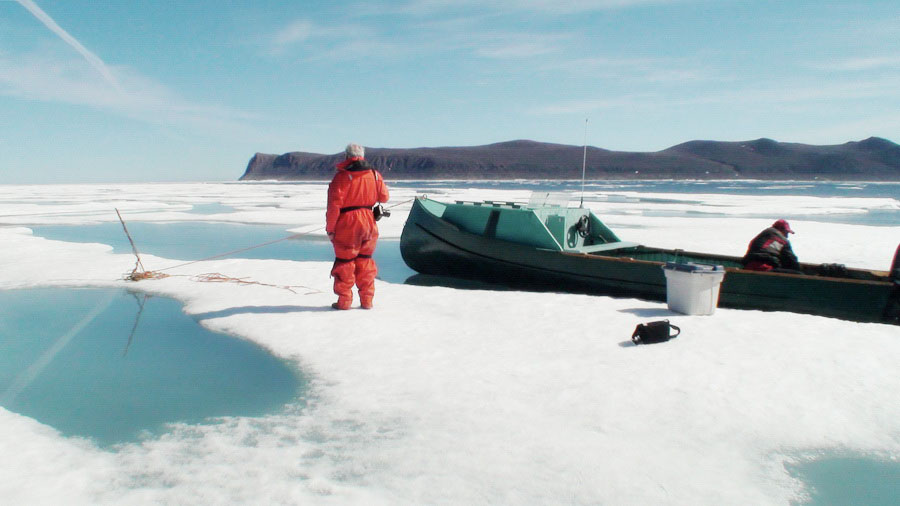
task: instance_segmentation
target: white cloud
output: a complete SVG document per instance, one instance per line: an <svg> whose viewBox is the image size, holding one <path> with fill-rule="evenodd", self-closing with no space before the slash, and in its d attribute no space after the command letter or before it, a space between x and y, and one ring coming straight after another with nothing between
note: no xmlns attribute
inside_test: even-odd
<svg viewBox="0 0 900 506"><path fill-rule="evenodd" d="M635 7L647 5L672 3L685 0L571 0L567 1L551 0L510 0L502 2L506 8L517 7L536 11L566 13L615 9Z"/></svg>
<svg viewBox="0 0 900 506"><path fill-rule="evenodd" d="M568 36L561 34L534 34L515 32L493 32L489 34L459 36L454 41L456 45L471 49L475 55L495 59L518 59L550 54L559 52Z"/></svg>
<svg viewBox="0 0 900 506"><path fill-rule="evenodd" d="M653 58L619 58L593 57L591 58L582 58L564 59L546 64L541 68L545 72L564 72L568 74L596 77L613 78L620 81L634 81L658 83L670 83L721 80L721 77L715 77L707 71L701 70L695 65L685 61Z"/></svg>
<svg viewBox="0 0 900 506"><path fill-rule="evenodd" d="M316 34L316 28L310 20L306 19L298 19L276 32L273 38L273 43L278 47L305 41Z"/></svg>
<svg viewBox="0 0 900 506"><path fill-rule="evenodd" d="M554 115L580 113L620 108L660 110L670 108L694 107L702 105L720 105L738 108L749 105L762 110L780 110L786 107L824 103L831 107L837 107L850 102L877 99L900 100L900 77L841 83L818 84L793 83L784 85L752 86L745 83L739 87L718 90L696 89L689 95L677 95L663 91L564 101L531 108L529 112L536 115Z"/></svg>
<svg viewBox="0 0 900 506"><path fill-rule="evenodd" d="M846 71L860 71L889 68L900 69L900 57L896 56L873 56L869 57L848 59L822 65L819 67L827 70Z"/></svg>
<svg viewBox="0 0 900 506"><path fill-rule="evenodd" d="M245 140L255 138L271 138L273 131L260 128L259 117L229 107L196 103L181 96L171 89L124 66L109 65L69 34L31 0L13 0L25 8L80 56L48 46L39 52L21 53L0 52L0 95L29 101L52 102L88 107L121 117L149 124L160 125L180 135L188 131L195 135L221 137Z"/></svg>
<svg viewBox="0 0 900 506"><path fill-rule="evenodd" d="M308 18L302 18L292 21L277 31L267 42L270 55L299 54L305 61L334 60L350 60L378 55L389 57L405 52L402 45L379 37L376 31L364 25L356 24L347 24L336 26L323 26Z"/></svg>
<svg viewBox="0 0 900 506"><path fill-rule="evenodd" d="M256 118L250 115L225 107L202 105L191 103L164 86L123 67L106 67L119 84L118 92L111 92L104 78L96 73L81 60L66 59L48 55L28 54L17 55L13 58L0 52L0 94L28 100L64 103L97 108L115 114L144 122L206 129L241 128L242 123Z"/></svg>
<svg viewBox="0 0 900 506"><path fill-rule="evenodd" d="M805 83L788 83L781 85L772 85L751 87L745 84L741 89L732 89L710 93L682 101L685 104L710 103L751 103L788 104L818 102L828 102L835 106L841 102L872 99L900 99L900 77L861 81L822 83L809 84Z"/></svg>
<svg viewBox="0 0 900 506"><path fill-rule="evenodd" d="M478 55L490 58L519 58L547 54L555 51L555 48L539 42L529 42L499 44L494 44L484 47L479 48L474 52Z"/></svg>
<svg viewBox="0 0 900 506"><path fill-rule="evenodd" d="M375 36L374 31L366 26L346 24L338 26L324 26L306 18L300 18L291 22L276 32L271 41L273 49L280 50L291 46L309 42L348 39L355 39Z"/></svg>
<svg viewBox="0 0 900 506"><path fill-rule="evenodd" d="M529 113L535 115L562 115L591 113L603 110L626 108L633 108L641 106L648 106L648 101L653 100L658 100L658 97L631 95L625 95L616 97L565 101L553 104L532 108Z"/></svg>
<svg viewBox="0 0 900 506"><path fill-rule="evenodd" d="M399 58L413 53L417 50L411 46L385 40L358 38L336 41L335 43L317 48L308 52L304 58L308 61L320 61L329 60L338 61L369 60L373 59L388 60Z"/></svg>
<svg viewBox="0 0 900 506"><path fill-rule="evenodd" d="M478 0L413 0L399 6L399 12L417 15L428 15L440 11L450 11L462 9L477 9L483 11L495 11L508 13L519 12L532 12L558 14L569 14L573 13L627 8L690 1L696 0L561 0L494 0L490 1Z"/></svg>
<svg viewBox="0 0 900 506"><path fill-rule="evenodd" d="M469 52L476 57L513 60L555 54L570 46L577 34L564 32L536 33L524 19L536 16L563 15L580 12L694 0L580 0L565 2L546 0L415 0L404 3L366 3L353 6L344 11L345 19L358 22L341 26L325 25L307 18L292 21L277 31L269 41L269 54L305 54L305 59L354 58L353 50L362 50L361 57L377 56L392 58L433 53L445 53L460 50Z"/></svg>
<svg viewBox="0 0 900 506"><path fill-rule="evenodd" d="M300 56L304 61L374 59L388 60L417 55L443 53L459 50L467 51L475 56L492 59L518 59L549 54L560 51L560 44L570 36L563 34L538 34L512 31L484 30L477 27L485 20L476 18L450 18L420 23L416 30L411 30L403 35L390 37L377 29L361 24L350 24L333 27L323 27L308 19L299 19L291 22L276 32L269 42L269 53L275 55L291 54Z"/></svg>

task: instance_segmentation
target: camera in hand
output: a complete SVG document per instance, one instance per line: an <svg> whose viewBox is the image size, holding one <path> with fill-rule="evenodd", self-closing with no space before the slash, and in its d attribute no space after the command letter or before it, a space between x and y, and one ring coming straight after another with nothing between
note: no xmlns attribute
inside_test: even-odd
<svg viewBox="0 0 900 506"><path fill-rule="evenodd" d="M375 221L379 220L383 217L390 217L391 213L389 209L385 209L381 204L376 204L372 209Z"/></svg>

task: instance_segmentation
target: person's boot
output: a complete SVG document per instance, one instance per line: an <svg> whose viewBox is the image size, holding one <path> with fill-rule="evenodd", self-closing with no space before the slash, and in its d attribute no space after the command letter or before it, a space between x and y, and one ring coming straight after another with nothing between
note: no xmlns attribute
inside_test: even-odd
<svg viewBox="0 0 900 506"><path fill-rule="evenodd" d="M331 307L338 310L350 310L352 303L352 298L339 297L338 301L332 304Z"/></svg>
<svg viewBox="0 0 900 506"><path fill-rule="evenodd" d="M361 308L364 309L372 309L373 307L373 302L372 298L361 298Z"/></svg>

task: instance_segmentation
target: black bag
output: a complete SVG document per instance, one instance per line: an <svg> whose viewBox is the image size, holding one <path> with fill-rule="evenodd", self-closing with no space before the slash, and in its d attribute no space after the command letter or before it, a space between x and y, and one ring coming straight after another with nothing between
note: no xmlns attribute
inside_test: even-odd
<svg viewBox="0 0 900 506"><path fill-rule="evenodd" d="M819 275L829 277L846 277L848 273L847 267L843 264L835 263L830 263L828 264L822 264L818 266L817 271Z"/></svg>
<svg viewBox="0 0 900 506"><path fill-rule="evenodd" d="M680 335L680 328L674 325L670 324L668 320L661 320L637 325L632 336L632 341L636 344L648 344L664 342ZM670 329L674 329L678 332L673 335L670 334Z"/></svg>

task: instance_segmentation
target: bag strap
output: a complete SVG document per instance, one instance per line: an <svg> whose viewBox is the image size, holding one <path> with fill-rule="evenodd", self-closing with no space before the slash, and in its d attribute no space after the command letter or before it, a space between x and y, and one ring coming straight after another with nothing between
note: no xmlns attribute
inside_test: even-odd
<svg viewBox="0 0 900 506"><path fill-rule="evenodd" d="M674 338L680 335L681 329L675 325L671 324L669 324L669 326L677 331L678 332L674 335L671 335L670 338Z"/></svg>
<svg viewBox="0 0 900 506"><path fill-rule="evenodd" d="M376 189L375 187L376 195L376 199L375 197L376 202L369 206L368 207L374 210L374 207L378 205L379 203L377 199L378 191L377 183L378 181L378 176L376 171L373 166L371 170L374 179L376 183Z"/></svg>

